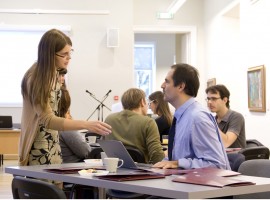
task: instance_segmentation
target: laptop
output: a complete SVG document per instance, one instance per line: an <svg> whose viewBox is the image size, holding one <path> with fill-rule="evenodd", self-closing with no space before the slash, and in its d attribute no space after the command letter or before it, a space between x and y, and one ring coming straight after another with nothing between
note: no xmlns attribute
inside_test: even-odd
<svg viewBox="0 0 270 200"><path fill-rule="evenodd" d="M151 168L152 164L140 163L138 163L134 162L134 161L121 141L113 140L98 140L98 142L103 150L109 158L110 157L116 157L122 159L124 162L122 166L122 168L137 169L147 169Z"/></svg>
<svg viewBox="0 0 270 200"><path fill-rule="evenodd" d="M0 129L11 129L13 128L12 117L13 116L0 116Z"/></svg>

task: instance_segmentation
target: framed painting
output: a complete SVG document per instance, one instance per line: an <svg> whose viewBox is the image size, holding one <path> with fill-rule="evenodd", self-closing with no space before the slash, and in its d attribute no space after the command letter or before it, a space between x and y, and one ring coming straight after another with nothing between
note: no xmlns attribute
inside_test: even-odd
<svg viewBox="0 0 270 200"><path fill-rule="evenodd" d="M207 84L207 88L211 86L216 85L216 78L211 78L213 79L208 79Z"/></svg>
<svg viewBox="0 0 270 200"><path fill-rule="evenodd" d="M265 96L266 98L265 77L265 69L264 65L262 65L260 66L248 68L247 76L248 90L248 107L250 111L259 112L266 112L266 101Z"/></svg>

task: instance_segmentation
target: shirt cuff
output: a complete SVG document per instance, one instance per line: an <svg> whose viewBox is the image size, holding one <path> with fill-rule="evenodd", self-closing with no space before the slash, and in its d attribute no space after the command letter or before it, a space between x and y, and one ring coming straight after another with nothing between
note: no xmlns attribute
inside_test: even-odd
<svg viewBox="0 0 270 200"><path fill-rule="evenodd" d="M178 162L178 167L185 169L190 169L190 161L187 159L179 159Z"/></svg>

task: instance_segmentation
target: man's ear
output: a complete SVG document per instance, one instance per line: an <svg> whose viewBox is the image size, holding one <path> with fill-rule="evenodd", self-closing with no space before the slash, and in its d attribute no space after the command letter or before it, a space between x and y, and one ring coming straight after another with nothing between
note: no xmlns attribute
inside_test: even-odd
<svg viewBox="0 0 270 200"><path fill-rule="evenodd" d="M179 91L183 91L185 87L185 83L181 83L177 86L179 90Z"/></svg>
<svg viewBox="0 0 270 200"><path fill-rule="evenodd" d="M145 99L141 99L140 106L143 107L146 105L146 100Z"/></svg>

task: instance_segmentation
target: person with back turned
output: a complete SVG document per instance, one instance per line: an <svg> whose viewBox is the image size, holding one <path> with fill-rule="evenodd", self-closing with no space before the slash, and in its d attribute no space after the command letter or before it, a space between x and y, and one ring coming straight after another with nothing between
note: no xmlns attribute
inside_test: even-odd
<svg viewBox="0 0 270 200"><path fill-rule="evenodd" d="M111 125L112 129L112 134L105 136L105 139L117 140L122 141L124 145L133 147L138 149L144 154L146 159L146 163L155 163L161 161L164 157L164 153L160 142L158 129L156 124L154 120L147 116L148 105L145 98L145 94L143 90L135 88L131 88L124 92L122 96L121 100L124 110L120 112L109 115L105 120L107 124Z"/></svg>

